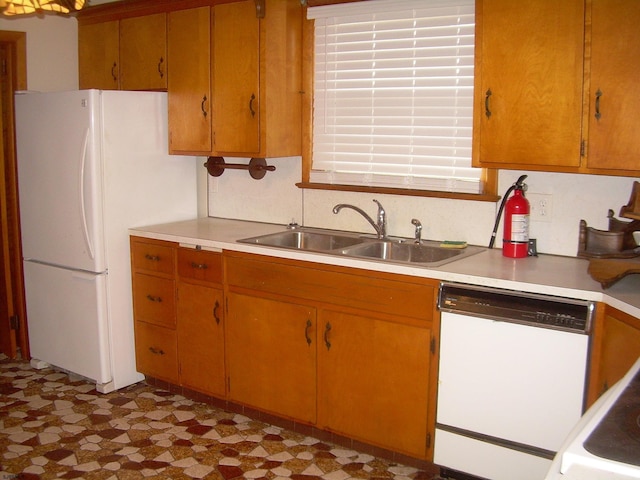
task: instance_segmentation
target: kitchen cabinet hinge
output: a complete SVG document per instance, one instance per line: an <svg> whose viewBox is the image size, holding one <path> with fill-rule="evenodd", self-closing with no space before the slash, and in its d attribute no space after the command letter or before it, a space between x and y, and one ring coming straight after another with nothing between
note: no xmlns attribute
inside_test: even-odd
<svg viewBox="0 0 640 480"><path fill-rule="evenodd" d="M435 337L432 336L431 338L430 349L432 354L435 354L436 352L436 341Z"/></svg>
<svg viewBox="0 0 640 480"><path fill-rule="evenodd" d="M265 8L265 0L255 0L256 16L257 19L265 18L266 13Z"/></svg>
<svg viewBox="0 0 640 480"><path fill-rule="evenodd" d="M20 328L20 324L18 315L14 315L9 318L10 323L10 329L13 330L18 331Z"/></svg>
<svg viewBox="0 0 640 480"><path fill-rule="evenodd" d="M580 148L580 156L584 157L585 155L586 143L584 139L581 141Z"/></svg>

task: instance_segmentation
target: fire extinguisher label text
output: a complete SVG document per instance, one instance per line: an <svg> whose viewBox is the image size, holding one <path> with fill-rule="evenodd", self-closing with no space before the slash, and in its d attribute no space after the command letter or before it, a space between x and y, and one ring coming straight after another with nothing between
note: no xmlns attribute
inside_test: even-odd
<svg viewBox="0 0 640 480"><path fill-rule="evenodd" d="M511 220L511 240L514 242L529 242L529 214L513 214Z"/></svg>

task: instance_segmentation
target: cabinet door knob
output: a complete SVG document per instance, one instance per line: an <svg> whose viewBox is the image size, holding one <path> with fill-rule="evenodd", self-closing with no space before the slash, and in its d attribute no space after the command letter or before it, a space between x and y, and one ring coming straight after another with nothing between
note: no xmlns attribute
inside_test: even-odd
<svg viewBox="0 0 640 480"><path fill-rule="evenodd" d="M163 68L164 61L163 57L160 57L157 68L160 78L162 78L164 77L164 73Z"/></svg>
<svg viewBox="0 0 640 480"><path fill-rule="evenodd" d="M114 82L117 82L117 64L115 61L112 66L111 73Z"/></svg>
<svg viewBox="0 0 640 480"><path fill-rule="evenodd" d="M201 109L202 113L205 118L207 117L207 112L205 106L206 101L207 103L207 97L208 96L204 95L201 104Z"/></svg>
<svg viewBox="0 0 640 480"><path fill-rule="evenodd" d="M329 333L333 327L331 325L328 321L325 326L324 337L324 341L327 349L328 351L331 347L331 343L329 339Z"/></svg>
<svg viewBox="0 0 640 480"><path fill-rule="evenodd" d="M252 117L255 117L255 111L253 108L253 103L256 97L255 98L255 94L252 94L249 103L249 109Z"/></svg>
<svg viewBox="0 0 640 480"><path fill-rule="evenodd" d="M308 345L311 345L312 341L310 335L309 336L309 331L312 326L312 323L310 319L307 319L305 330L305 338Z"/></svg>
<svg viewBox="0 0 640 480"><path fill-rule="evenodd" d="M490 109L490 98L492 94L492 93L491 89L488 89L485 94L485 114L488 120L492 114L491 110Z"/></svg>
<svg viewBox="0 0 640 480"><path fill-rule="evenodd" d="M215 320L218 325L220 324L220 318L218 314L220 305L218 300L216 300L213 310L213 315Z"/></svg>
<svg viewBox="0 0 640 480"><path fill-rule="evenodd" d="M600 110L600 100L603 94L603 92L599 89L598 89L595 94L595 116L596 120L598 120L602 117Z"/></svg>

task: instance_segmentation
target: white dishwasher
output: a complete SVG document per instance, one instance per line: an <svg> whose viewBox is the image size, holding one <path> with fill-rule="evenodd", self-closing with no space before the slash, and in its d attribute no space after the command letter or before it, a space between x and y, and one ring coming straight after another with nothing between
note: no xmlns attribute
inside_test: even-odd
<svg viewBox="0 0 640 480"><path fill-rule="evenodd" d="M442 283L438 302L441 316L439 373L434 461L451 478L455 478L457 472L493 480L539 480L544 478L554 456L573 427L579 421L584 409L590 325L596 307L594 302L460 284Z"/></svg>

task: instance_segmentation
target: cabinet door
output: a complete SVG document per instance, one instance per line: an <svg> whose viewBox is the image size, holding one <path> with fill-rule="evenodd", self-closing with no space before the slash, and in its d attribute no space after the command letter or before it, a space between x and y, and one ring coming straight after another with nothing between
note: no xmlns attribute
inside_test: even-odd
<svg viewBox="0 0 640 480"><path fill-rule="evenodd" d="M592 4L591 59L589 110L589 121L587 163L589 168L640 171L640 143L638 133L640 122L640 42L640 2L633 0L594 0Z"/></svg>
<svg viewBox="0 0 640 480"><path fill-rule="evenodd" d="M119 24L118 20L78 26L79 83L80 89L94 89L117 90L119 86Z"/></svg>
<svg viewBox="0 0 640 480"><path fill-rule="evenodd" d="M226 343L229 398L234 401L299 421L314 423L316 408L316 313L314 308L291 303L233 293L229 293L226 332Z"/></svg>
<svg viewBox="0 0 640 480"><path fill-rule="evenodd" d="M581 161L580 152L583 85L584 0L517 2L510 0L479 0L476 4L476 58L474 104L474 166L518 167L578 167Z"/></svg>
<svg viewBox="0 0 640 480"><path fill-rule="evenodd" d="M318 426L369 443L420 458L426 457L429 432L428 423L428 391L431 356L430 347L431 329L385 321L363 316L324 310L319 316L318 327Z"/></svg>
<svg viewBox="0 0 640 480"><path fill-rule="evenodd" d="M183 282L179 282L178 288L177 321L178 349L181 385L215 396L223 397L225 393L224 370L224 344L223 297L220 289Z"/></svg>
<svg viewBox="0 0 640 480"><path fill-rule="evenodd" d="M145 16L122 19L120 23L120 36L121 90L167 90L166 13L159 13Z"/></svg>
<svg viewBox="0 0 640 480"><path fill-rule="evenodd" d="M598 394L602 393L612 386L623 377L640 355L640 320L613 308L607 307L601 335L601 346L602 350L600 355L599 376L597 380Z"/></svg>
<svg viewBox="0 0 640 480"><path fill-rule="evenodd" d="M175 154L210 154L212 147L212 108L210 79L211 75L210 65L211 59L211 20L209 6L168 12L167 40L168 44L168 60L171 65L171 73L168 79L168 111L169 133L169 152Z"/></svg>
<svg viewBox="0 0 640 480"><path fill-rule="evenodd" d="M214 47L214 59L213 68L215 104L214 147L217 154L232 153L245 153L249 156L257 155L260 150L260 114L261 102L259 77L260 59L260 30L259 21L256 16L256 6L253 0L219 5L215 6Z"/></svg>

